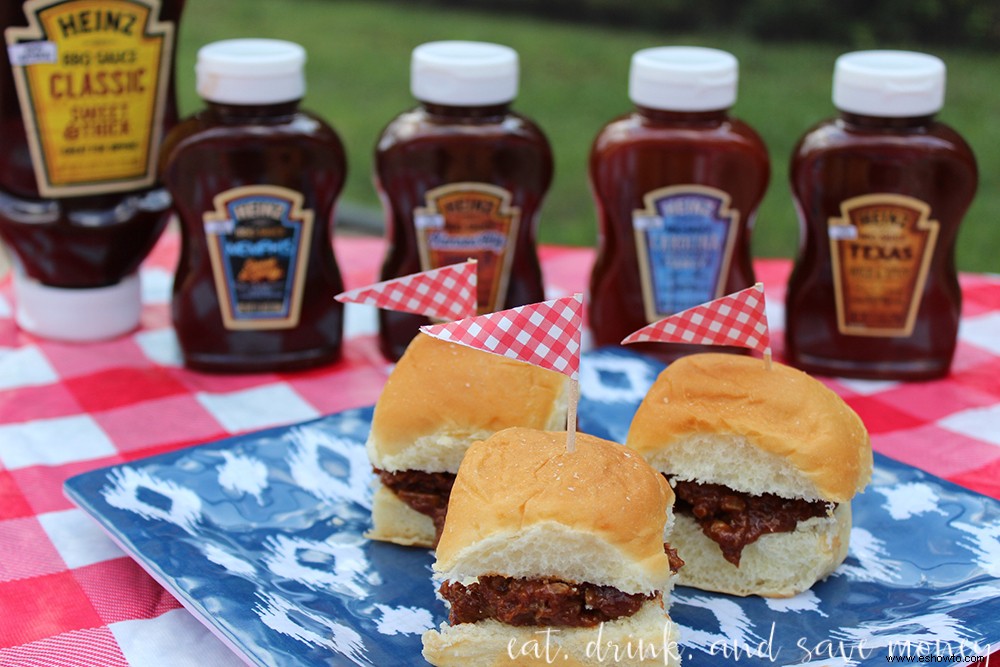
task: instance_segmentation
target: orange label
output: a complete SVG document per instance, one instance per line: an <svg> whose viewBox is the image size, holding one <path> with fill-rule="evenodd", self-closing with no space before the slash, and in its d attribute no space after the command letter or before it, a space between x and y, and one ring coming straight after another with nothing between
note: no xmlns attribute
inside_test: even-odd
<svg viewBox="0 0 1000 667"><path fill-rule="evenodd" d="M39 191L43 196L58 197L127 191L149 186L155 182L157 153L160 142L173 45L174 24L159 21L161 0L28 0L24 4L28 27L6 29L5 34Z"/></svg>
<svg viewBox="0 0 1000 667"><path fill-rule="evenodd" d="M415 209L414 216L422 268L427 270L466 261L471 258L476 259L478 268L478 312L482 314L502 309L506 296L514 245L516 241L520 215L519 208L510 206L511 194L506 190L489 184L467 182L450 184L428 191L426 195L426 207Z"/></svg>
<svg viewBox="0 0 1000 667"><path fill-rule="evenodd" d="M845 200L841 205L842 217L829 219L828 224L839 332L849 335L891 337L905 337L911 335L938 234L939 222L929 219L930 207L919 199L893 194L872 194Z"/></svg>

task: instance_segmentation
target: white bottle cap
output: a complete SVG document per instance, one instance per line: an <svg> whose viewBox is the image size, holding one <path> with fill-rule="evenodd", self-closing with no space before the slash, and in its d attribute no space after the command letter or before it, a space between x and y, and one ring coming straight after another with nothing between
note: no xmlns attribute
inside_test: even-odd
<svg viewBox="0 0 1000 667"><path fill-rule="evenodd" d="M663 110L686 112L715 111L730 108L736 102L738 78L738 61L732 54L722 50L700 47L673 46L644 49L634 53L631 62L629 84L629 97L636 105Z"/></svg>
<svg viewBox="0 0 1000 667"><path fill-rule="evenodd" d="M441 41L422 44L414 49L411 60L411 92L416 99L424 102L455 106L484 106L508 103L516 98L518 90L519 62L517 52L509 47L492 43L463 41Z"/></svg>
<svg viewBox="0 0 1000 667"><path fill-rule="evenodd" d="M922 53L903 51L878 50L853 52L842 55L836 60L833 81L833 103L836 108L846 112L879 117L916 117L934 114L943 107L946 72L944 63L937 57Z"/></svg>
<svg viewBox="0 0 1000 667"><path fill-rule="evenodd" d="M45 285L25 275L20 267L16 266L12 270L14 294L16 300L15 319L19 327L28 332L49 339L72 342L89 342L109 339L133 331L139 324L141 309L141 289L139 275L133 274L114 285L98 288L64 288Z"/></svg>
<svg viewBox="0 0 1000 667"><path fill-rule="evenodd" d="M300 45L287 41L267 39L234 39L215 42L204 46L198 51L196 67L196 89L202 99L216 103L242 105L261 105L282 103L301 99L306 92L304 69L306 59L305 50Z"/></svg>

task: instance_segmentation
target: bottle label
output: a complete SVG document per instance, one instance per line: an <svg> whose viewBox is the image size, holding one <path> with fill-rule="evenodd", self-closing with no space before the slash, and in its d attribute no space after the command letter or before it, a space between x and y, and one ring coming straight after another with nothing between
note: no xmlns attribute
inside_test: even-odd
<svg viewBox="0 0 1000 667"><path fill-rule="evenodd" d="M425 207L414 210L414 219L422 269L428 270L473 259L477 259L478 291L477 296L480 315L501 310L506 298L507 288L520 220L520 209L510 205L511 193L505 189L484 183L462 182L436 188L426 192Z"/></svg>
<svg viewBox="0 0 1000 667"><path fill-rule="evenodd" d="M204 213L203 220L216 291L224 326L230 330L292 329L299 323L303 291L309 256L308 247L312 234L313 212L302 208L303 198L301 193L280 187L259 185L239 187L219 194L214 199L215 211Z"/></svg>
<svg viewBox="0 0 1000 667"><path fill-rule="evenodd" d="M159 21L161 0L28 0L23 4L28 26L6 28L5 37L39 192L44 197L74 196L134 190L154 184L156 177L156 164L167 97L175 28L173 23Z"/></svg>
<svg viewBox="0 0 1000 667"><path fill-rule="evenodd" d="M846 335L892 337L911 336L939 230L939 222L930 219L930 206L918 199L894 194L870 194L849 199L841 202L841 217L828 219L828 228L839 332Z"/></svg>
<svg viewBox="0 0 1000 667"><path fill-rule="evenodd" d="M719 189L695 185L681 185L661 188L644 195L645 208L633 211L633 222L646 317L650 323L713 299L723 296L739 225L739 211L729 209L730 196Z"/></svg>

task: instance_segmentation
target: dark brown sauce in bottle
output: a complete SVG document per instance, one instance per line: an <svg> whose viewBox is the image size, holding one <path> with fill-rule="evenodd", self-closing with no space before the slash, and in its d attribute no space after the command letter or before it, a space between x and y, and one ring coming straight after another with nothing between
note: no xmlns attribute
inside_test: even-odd
<svg viewBox="0 0 1000 667"><path fill-rule="evenodd" d="M252 80L249 93L234 93L199 85L207 107L179 124L165 142L163 177L172 194L184 232L173 297L173 319L186 365L209 371L293 370L331 362L340 355L343 306L332 298L344 288L332 250L331 231L333 211L347 172L344 148L336 132L318 116L298 108L304 83L297 89L280 78L274 81ZM300 77L304 54L297 45L271 40L230 40L204 48L223 48L222 54L245 54L248 62L276 60L293 69L281 77Z"/></svg>
<svg viewBox="0 0 1000 667"><path fill-rule="evenodd" d="M444 42L424 45L413 53L418 62L423 48L448 61L448 66L462 68L462 60L478 53L501 62L502 74L484 73L485 84L470 84L454 96L431 90L415 71L414 94L422 103L391 121L378 140L375 159L376 181L386 213L389 246L380 277L384 280L475 258L479 261L479 312L490 312L544 300L544 292L535 239L538 211L552 179L552 155L547 139L534 122L509 108L516 91L516 77L511 85L510 74L516 75L516 54L507 48L489 44ZM379 312L381 350L389 359L398 359L420 327L430 321L422 316L383 310ZM500 80L494 88L488 84L491 78Z"/></svg>
<svg viewBox="0 0 1000 667"><path fill-rule="evenodd" d="M638 108L606 124L594 141L590 158L590 179L600 226L598 252L591 278L589 320L596 345L618 345L628 334L664 317L749 286L755 283L749 238L757 209L768 185L770 170L767 149L757 132L728 112L736 93L736 64L731 55L709 49L669 47L638 52L633 60L631 95ZM707 73L695 69L689 84L674 89L655 79L642 79L644 71L693 64L711 65L715 89L697 84ZM628 348L668 359L707 349L702 345L637 344ZM653 102L656 107L640 105L637 101Z"/></svg>
<svg viewBox="0 0 1000 667"><path fill-rule="evenodd" d="M48 287L80 289L112 287L136 271L159 237L168 219L169 197L156 181L156 162L160 139L177 121L173 60L184 0L130 0L124 3L54 2L33 5L29 21L27 2L5 2L0 8L6 46L0 53L0 236L13 251L17 273ZM31 99L19 96L16 79ZM52 52L45 52L44 45L52 43Z"/></svg>
<svg viewBox="0 0 1000 667"><path fill-rule="evenodd" d="M875 102L871 113L855 113L842 107L864 109L848 91L841 94L841 115L809 130L796 146L791 163L791 183L802 226L802 242L788 288L786 307L786 352L789 362L811 373L875 379L918 380L946 376L954 353L961 307L961 294L954 262L954 245L960 223L977 188L977 166L971 149L957 132L932 118L943 98L944 65L924 54L874 55L882 60L862 61L857 66L885 69L886 80L915 68L931 65L931 92L910 100ZM851 84L850 71L841 84Z"/></svg>

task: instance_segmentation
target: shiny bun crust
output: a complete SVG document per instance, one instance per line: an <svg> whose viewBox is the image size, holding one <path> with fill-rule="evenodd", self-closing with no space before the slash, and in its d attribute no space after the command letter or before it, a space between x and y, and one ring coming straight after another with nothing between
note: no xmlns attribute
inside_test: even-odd
<svg viewBox="0 0 1000 667"><path fill-rule="evenodd" d="M626 444L644 456L656 469L686 480L722 484L739 491L756 494L766 493L844 503L867 485L872 473L872 452L868 433L858 415L835 393L804 372L775 362L769 370L761 359L732 354L708 353L686 356L674 362L660 374L634 416Z"/></svg>
<svg viewBox="0 0 1000 667"><path fill-rule="evenodd" d="M412 469L433 472L456 472L467 447L474 441L486 438L499 430L514 426L544 429L565 428L567 378L559 373L438 339L419 333L411 343L389 377L375 407L367 448L371 461L376 467L393 472Z"/></svg>
<svg viewBox="0 0 1000 667"><path fill-rule="evenodd" d="M434 569L440 579L463 581L487 574L519 578L553 577L570 581L612 586L629 594L669 590L671 579L668 559L664 551L664 534L674 494L665 480L638 455L620 445L578 432L574 453L566 450L566 432L548 432L512 427L470 447L455 480Z"/></svg>

